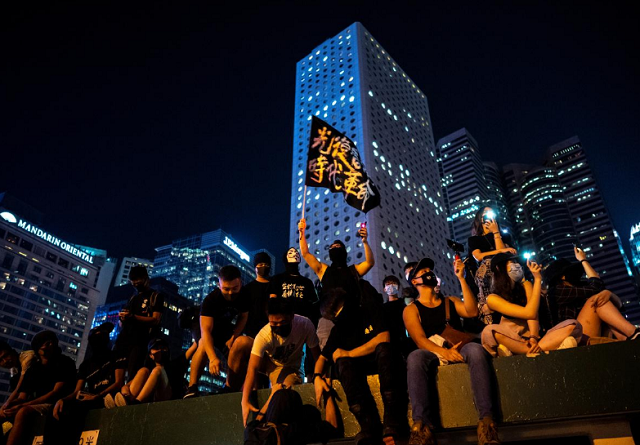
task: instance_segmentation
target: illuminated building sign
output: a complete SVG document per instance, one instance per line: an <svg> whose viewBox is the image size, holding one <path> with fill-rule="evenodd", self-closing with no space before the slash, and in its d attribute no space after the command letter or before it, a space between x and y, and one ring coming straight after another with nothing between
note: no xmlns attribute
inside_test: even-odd
<svg viewBox="0 0 640 445"><path fill-rule="evenodd" d="M225 237L223 243L227 246L229 247L241 257L241 259L246 260L244 261L250 262L250 258L248 254L238 247L237 244L228 237Z"/></svg>
<svg viewBox="0 0 640 445"><path fill-rule="evenodd" d="M631 234L630 241L634 239L634 235L640 232L640 223L633 226L632 226L631 230Z"/></svg>
<svg viewBox="0 0 640 445"><path fill-rule="evenodd" d="M63 241L32 224L24 220L17 218L12 213L4 211L0 215L5 221L16 224L22 230L32 234L57 247L89 263L93 264L94 260L94 257L72 245Z"/></svg>

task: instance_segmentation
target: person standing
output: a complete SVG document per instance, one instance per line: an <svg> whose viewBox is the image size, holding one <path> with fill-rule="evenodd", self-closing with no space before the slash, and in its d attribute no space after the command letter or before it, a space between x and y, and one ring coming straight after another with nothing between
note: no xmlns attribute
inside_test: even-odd
<svg viewBox="0 0 640 445"><path fill-rule="evenodd" d="M256 334L268 323L267 312L267 305L269 294L270 273L272 268L271 257L265 252L258 252L254 257L254 264L256 275L256 279L245 285L243 290L247 293L250 300L250 306L247 323L245 330L245 334L255 339Z"/></svg>
<svg viewBox="0 0 640 445"><path fill-rule="evenodd" d="M412 340L408 337L403 318L403 312L406 307L405 299L400 295L400 280L395 276L391 275L384 278L383 282L384 292L388 296L388 300L383 306L383 311L386 323L390 333L390 341L393 347L398 349L405 360L408 355L415 347Z"/></svg>

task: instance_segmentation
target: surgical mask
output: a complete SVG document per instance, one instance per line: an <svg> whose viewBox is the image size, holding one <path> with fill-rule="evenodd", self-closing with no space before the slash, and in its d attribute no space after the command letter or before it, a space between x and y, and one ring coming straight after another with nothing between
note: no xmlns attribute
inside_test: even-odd
<svg viewBox="0 0 640 445"><path fill-rule="evenodd" d="M509 267L508 274L512 281L516 282L517 283L521 282L524 276L524 272L522 266L518 263L512 263Z"/></svg>
<svg viewBox="0 0 640 445"><path fill-rule="evenodd" d="M271 266L263 266L259 267L256 267L258 275L261 277L266 278L269 276L271 268Z"/></svg>
<svg viewBox="0 0 640 445"><path fill-rule="evenodd" d="M384 289L386 294L389 295L396 295L398 294L399 286L396 284L387 284Z"/></svg>
<svg viewBox="0 0 640 445"><path fill-rule="evenodd" d="M271 326L271 329L272 333L277 335L281 337L287 337L291 334L292 328L292 323L289 323L285 325L275 326Z"/></svg>

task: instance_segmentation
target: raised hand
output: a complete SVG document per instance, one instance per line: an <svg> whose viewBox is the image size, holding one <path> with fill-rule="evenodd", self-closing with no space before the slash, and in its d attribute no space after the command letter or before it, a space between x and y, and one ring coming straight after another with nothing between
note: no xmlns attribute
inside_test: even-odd
<svg viewBox="0 0 640 445"><path fill-rule="evenodd" d="M455 274L459 279L460 280L464 280L465 272L465 267L463 261L460 259L456 259L453 264L454 268L454 272Z"/></svg>
<svg viewBox="0 0 640 445"><path fill-rule="evenodd" d="M527 261L527 265L532 274L535 279L541 279L541 274L542 266L535 262L528 259Z"/></svg>

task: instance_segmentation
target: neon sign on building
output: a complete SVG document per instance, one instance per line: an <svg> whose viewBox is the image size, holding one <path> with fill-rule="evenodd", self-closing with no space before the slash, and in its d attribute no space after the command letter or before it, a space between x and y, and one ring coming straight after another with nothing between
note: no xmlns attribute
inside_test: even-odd
<svg viewBox="0 0 640 445"><path fill-rule="evenodd" d="M248 262L250 262L250 258L248 254L246 253L241 249L240 249L236 243L228 237L226 236L224 239L223 243L230 248L236 253L240 256L240 258Z"/></svg>

